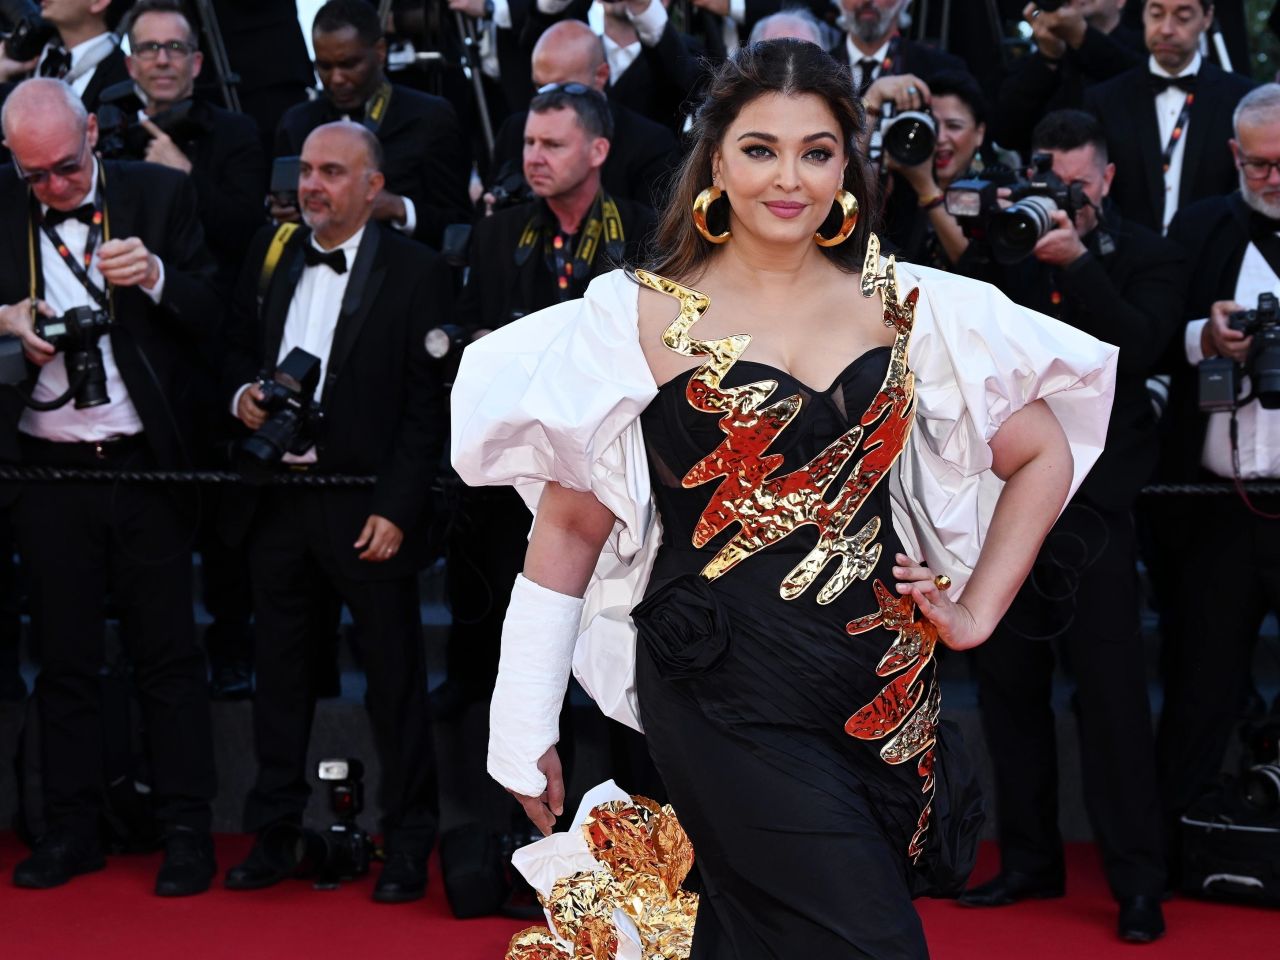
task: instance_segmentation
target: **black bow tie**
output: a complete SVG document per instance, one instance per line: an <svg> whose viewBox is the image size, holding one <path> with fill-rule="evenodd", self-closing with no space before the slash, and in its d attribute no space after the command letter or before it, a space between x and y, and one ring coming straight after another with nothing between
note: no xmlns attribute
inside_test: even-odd
<svg viewBox="0 0 1280 960"><path fill-rule="evenodd" d="M1149 72L1148 79L1151 90L1157 95L1164 92L1170 87L1176 87L1187 93L1194 92L1196 85L1196 74L1189 74L1178 77L1167 77Z"/></svg>
<svg viewBox="0 0 1280 960"><path fill-rule="evenodd" d="M63 46L48 47L46 55L39 68L39 76L44 77L62 78L69 72L71 65L71 55Z"/></svg>
<svg viewBox="0 0 1280 960"><path fill-rule="evenodd" d="M345 254L341 247L326 253L318 249L313 245L309 243L303 247L304 262L307 267L312 267L320 265L327 265L337 274L344 274L347 269Z"/></svg>
<svg viewBox="0 0 1280 960"><path fill-rule="evenodd" d="M90 202L68 211L61 211L50 207L45 213L45 222L51 227L56 227L68 220L77 220L87 225L92 224L95 207Z"/></svg>

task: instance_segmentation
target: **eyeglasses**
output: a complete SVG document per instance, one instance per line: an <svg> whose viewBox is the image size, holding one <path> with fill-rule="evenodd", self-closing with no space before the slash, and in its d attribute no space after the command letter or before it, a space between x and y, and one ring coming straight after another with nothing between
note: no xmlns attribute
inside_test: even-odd
<svg viewBox="0 0 1280 960"><path fill-rule="evenodd" d="M52 177L56 176L62 179L70 178L80 172L88 144L87 130L75 158L62 161L47 169L25 169L19 162L16 156L13 157L14 166L24 182L33 187L42 185Z"/></svg>
<svg viewBox="0 0 1280 960"><path fill-rule="evenodd" d="M161 51L166 52L170 59L179 60L186 58L195 51L194 45L178 40L164 42L148 41L139 43L131 46L131 52L134 57L144 61L151 61L157 59Z"/></svg>
<svg viewBox="0 0 1280 960"><path fill-rule="evenodd" d="M1257 158L1251 158L1241 154L1237 165L1243 172L1247 180L1264 181L1268 179L1273 169L1280 171L1280 161L1274 161Z"/></svg>
<svg viewBox="0 0 1280 960"><path fill-rule="evenodd" d="M588 96L600 93L593 88L579 82L566 82L564 83L550 83L537 88L536 94L541 95L560 92L573 96Z"/></svg>

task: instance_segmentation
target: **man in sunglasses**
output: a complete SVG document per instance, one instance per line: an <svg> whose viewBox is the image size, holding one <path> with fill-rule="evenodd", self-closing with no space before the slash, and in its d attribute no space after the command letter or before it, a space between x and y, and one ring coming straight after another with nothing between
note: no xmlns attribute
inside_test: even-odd
<svg viewBox="0 0 1280 960"><path fill-rule="evenodd" d="M52 78L34 78L19 85L4 105L0 121L14 164L0 168L0 333L17 336L27 360L27 381L0 396L0 460L27 465L117 471L180 469L190 465L189 382L198 340L215 335L219 317L212 262L204 249L191 180L175 171L96 158L97 124L68 85ZM105 865L99 831L105 782L101 693L107 596L117 610L147 733L155 813L163 828L166 854L154 888L162 896L187 895L206 890L215 870L209 830L215 783L204 659L196 643L192 603L191 543L198 510L191 496L156 484L66 482L24 485L13 508L17 541L24 562L34 632L40 637L42 664L35 695L40 717L43 830L32 855L13 869L16 886L50 888ZM96 315L99 388L88 398L76 387L83 379L66 352L36 334L35 320L61 317L76 309Z"/></svg>
<svg viewBox="0 0 1280 960"><path fill-rule="evenodd" d="M1170 237L1185 246L1195 266L1185 304L1186 329L1173 346L1180 355L1169 399L1175 428L1167 432L1167 479L1177 483L1280 479L1280 410L1264 408L1262 399L1247 396L1267 363L1263 349L1276 326L1241 331L1230 320L1236 312L1258 308L1260 294L1280 294L1280 85L1271 82L1248 93L1235 109L1231 147L1238 173L1238 191L1180 209L1170 228ZM1280 608L1280 497L1251 495L1249 503L1235 496L1200 497L1196 501L1194 548L1176 550L1174 608L1166 641L1166 688L1157 744L1170 849L1177 855L1178 819L1217 779L1235 727L1248 714L1250 667L1262 619ZM1208 414L1199 410L1197 364L1220 357L1251 368L1237 411ZM1191 546L1185 527L1173 533L1180 547Z"/></svg>
<svg viewBox="0 0 1280 960"><path fill-rule="evenodd" d="M1186 271L1180 249L1155 232L1119 218L1106 199L1116 172L1100 122L1081 110L1062 110L1050 113L1032 130L1032 150L1051 156L1053 172L1087 199L1073 218L1055 205L1049 226L1027 258L986 274L1014 301L1120 347L1121 358L1105 450L1049 534L1031 574L992 637L975 658L980 708L995 774L1001 860L999 876L960 895L962 905L997 908L1023 899L1062 896L1064 888L1063 848L1057 818L1058 774L1053 699L1055 655L1074 680L1084 796L1110 887L1119 907L1117 932L1124 941L1147 942L1164 934L1160 902L1166 877L1142 630L1132 505L1154 469L1158 452L1157 420L1146 384L1177 327ZM958 263L963 270L982 247L976 238Z"/></svg>

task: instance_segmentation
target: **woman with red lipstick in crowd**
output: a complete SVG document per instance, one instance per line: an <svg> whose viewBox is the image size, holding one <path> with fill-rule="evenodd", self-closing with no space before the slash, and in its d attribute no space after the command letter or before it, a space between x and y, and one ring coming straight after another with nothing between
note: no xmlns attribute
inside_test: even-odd
<svg viewBox="0 0 1280 960"><path fill-rule="evenodd" d="M966 72L947 72L936 75L928 85L920 84L937 127L936 147L930 158L912 167L901 166L886 156L887 169L897 174L886 214L886 238L894 243L902 259L950 271L969 244L957 220L945 209L945 191L957 180L979 175L985 164L981 152L985 140L987 107L986 100L976 80ZM878 93L874 88L867 95L872 98ZM868 103L869 113L875 104Z"/></svg>
<svg viewBox="0 0 1280 960"><path fill-rule="evenodd" d="M957 893L973 861L982 805L953 729L940 721L935 645L966 649L983 642L1008 606L1061 507L1096 457L1104 438L1116 361L1114 348L1015 306L988 285L879 258L873 177L857 145L865 124L847 70L810 42L777 39L747 46L719 68L693 123L693 146L676 176L648 268L597 278L584 297L519 320L467 347L452 395L454 465L469 484L513 484L536 511L524 572L511 594L490 721L489 769L548 834L564 805L556 726L571 669L608 715L645 731L652 756L695 849L701 888L692 960L922 958L928 953L912 897Z"/></svg>

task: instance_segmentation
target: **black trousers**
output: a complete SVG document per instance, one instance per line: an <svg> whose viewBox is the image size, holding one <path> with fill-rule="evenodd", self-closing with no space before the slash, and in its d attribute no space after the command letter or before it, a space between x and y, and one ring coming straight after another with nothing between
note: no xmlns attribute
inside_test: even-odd
<svg viewBox="0 0 1280 960"><path fill-rule="evenodd" d="M309 796L306 761L316 697L311 659L316 655L317 617L328 619L328 608L316 611L317 585L325 585L349 607L358 628L367 687L366 700L381 765L379 799L384 815L383 832L414 835L430 845L437 828L438 789L428 705L424 647L416 574L381 580L352 579L341 570L328 534L325 498L350 495L348 491L294 489L264 492L248 542L255 606L255 672L254 726L259 771L245 808L245 829L253 833L281 820L300 820Z"/></svg>
<svg viewBox="0 0 1280 960"><path fill-rule="evenodd" d="M104 633L108 594L121 617L121 634L130 660L148 737L156 812L163 825L210 829L210 803L216 788L204 657L196 642L192 603L194 517L187 494L155 485L51 483L25 485L14 508L14 527L27 576L33 629L38 639L42 665L35 689L42 736L44 815L49 827L96 834L103 787L103 750L99 676L105 664ZM108 444L107 460L96 459L91 445L24 442L24 460L30 464L148 469L154 465L141 440Z"/></svg>
<svg viewBox="0 0 1280 960"><path fill-rule="evenodd" d="M975 651L980 710L994 767L1002 868L1050 880L1063 877L1062 842L1058 826L1058 770L1052 692L1056 647L1075 683L1074 703L1079 736L1084 797L1113 896L1160 895L1166 879L1145 658L1140 631L1135 535L1130 512L1099 509L1076 498L1054 526L1029 577L994 636Z"/></svg>
<svg viewBox="0 0 1280 960"><path fill-rule="evenodd" d="M1157 749L1169 838L1176 838L1176 820L1218 778L1231 735L1242 719L1253 653L1261 624L1267 613L1280 610L1280 520L1268 520L1251 513L1235 495L1198 497L1185 513L1195 517L1194 539L1186 543L1180 562L1175 624L1168 637L1165 659L1165 701L1158 732ZM1265 513L1280 513L1280 496L1253 497L1255 505Z"/></svg>

